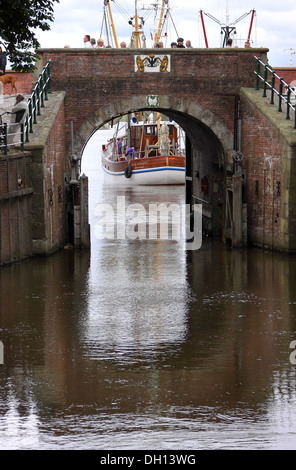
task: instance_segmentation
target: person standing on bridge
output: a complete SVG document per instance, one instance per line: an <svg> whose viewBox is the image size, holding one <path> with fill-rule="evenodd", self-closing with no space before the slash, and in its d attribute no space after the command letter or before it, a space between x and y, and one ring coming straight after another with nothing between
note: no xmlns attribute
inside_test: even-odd
<svg viewBox="0 0 296 470"><path fill-rule="evenodd" d="M178 38L177 41L177 48L185 48L184 43L184 39L182 38Z"/></svg>
<svg viewBox="0 0 296 470"><path fill-rule="evenodd" d="M12 144L16 135L19 131L22 124L24 124L28 113L28 105L23 95L21 94L16 94L16 101L14 106L11 111L11 123L9 126L7 137L8 145Z"/></svg>
<svg viewBox="0 0 296 470"><path fill-rule="evenodd" d="M93 47L90 41L90 35L85 35L83 40L84 44L84 48L91 48Z"/></svg>
<svg viewBox="0 0 296 470"><path fill-rule="evenodd" d="M97 40L97 46L95 47L100 48L105 48L104 41L104 40L100 38L100 39Z"/></svg>

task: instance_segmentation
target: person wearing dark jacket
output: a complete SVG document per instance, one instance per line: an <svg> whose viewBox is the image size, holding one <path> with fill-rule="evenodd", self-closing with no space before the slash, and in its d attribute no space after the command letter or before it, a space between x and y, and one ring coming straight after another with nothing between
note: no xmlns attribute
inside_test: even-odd
<svg viewBox="0 0 296 470"><path fill-rule="evenodd" d="M184 39L182 38L178 38L177 41L177 48L185 48L184 43Z"/></svg>
<svg viewBox="0 0 296 470"><path fill-rule="evenodd" d="M2 52L2 48L0 45L0 75L4 75L5 73L6 66L7 62L7 58L5 53Z"/></svg>

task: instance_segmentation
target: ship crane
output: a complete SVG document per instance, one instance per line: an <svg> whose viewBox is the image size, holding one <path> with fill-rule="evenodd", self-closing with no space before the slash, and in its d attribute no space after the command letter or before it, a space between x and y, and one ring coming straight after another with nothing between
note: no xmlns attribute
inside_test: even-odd
<svg viewBox="0 0 296 470"><path fill-rule="evenodd" d="M250 14L252 14L251 19L248 36L246 43L249 44L253 23L255 12L255 10L251 10L247 12L237 19L233 23L229 24L229 12L227 6L226 19L226 24L222 23L216 18L212 15L201 10L200 9L200 14L203 30L205 41L206 47L209 48L208 44L203 14L205 15L214 21L218 23L221 27L221 34L224 34L223 43L224 48L227 42L230 37L231 33L236 34L236 26L235 26L238 22L242 20Z"/></svg>

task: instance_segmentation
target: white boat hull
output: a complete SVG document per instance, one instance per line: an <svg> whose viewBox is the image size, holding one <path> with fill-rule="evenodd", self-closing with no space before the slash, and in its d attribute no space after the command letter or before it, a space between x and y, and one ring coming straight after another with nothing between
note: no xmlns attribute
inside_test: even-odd
<svg viewBox="0 0 296 470"><path fill-rule="evenodd" d="M105 182L114 185L124 185L128 186L139 185L180 185L185 184L185 168L175 167L163 167L147 169L134 170L129 178L126 177L124 172L113 172L107 169L102 165L102 167L104 174L104 178Z"/></svg>

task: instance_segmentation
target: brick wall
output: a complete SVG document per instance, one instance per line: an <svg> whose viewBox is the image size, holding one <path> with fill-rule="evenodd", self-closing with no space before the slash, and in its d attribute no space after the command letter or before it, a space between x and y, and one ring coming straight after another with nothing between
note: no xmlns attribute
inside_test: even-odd
<svg viewBox="0 0 296 470"><path fill-rule="evenodd" d="M274 68L273 68L278 76L282 78L288 84L292 83L291 82L296 80L296 67L276 67ZM275 81L276 87L278 87L279 80L277 79Z"/></svg>
<svg viewBox="0 0 296 470"><path fill-rule="evenodd" d="M31 94L33 88L35 83L35 80L31 74L27 73L15 72L10 70L6 70L6 74L11 74L15 76L16 76L16 84L17 92L20 93L27 94ZM3 88L3 94L15 94L15 93L14 89L12 92L10 84L6 84Z"/></svg>
<svg viewBox="0 0 296 470"><path fill-rule="evenodd" d="M168 94L180 99L184 97L209 109L232 131L234 124L234 95L238 93L241 86L246 86L254 87L256 62L253 56L262 54L264 60L267 50L243 49L231 49L173 50L165 51L171 55L171 73L147 73L143 74L135 71L135 51L130 49L120 50L112 49L79 51L70 49L44 50L37 51L42 57L42 66L51 59L51 85L53 90L65 90L67 95L66 116L66 124L69 128L71 119L74 124L74 133L87 118L101 107L121 99L130 99L134 95L146 95L153 94L164 95ZM67 143L70 144L70 132L67 132ZM156 50L146 50L147 55Z"/></svg>
<svg viewBox="0 0 296 470"><path fill-rule="evenodd" d="M58 110L54 110L55 117L46 137L45 145L36 149L34 143L32 146L32 185L34 189L34 194L32 206L32 226L33 248L34 254L48 254L53 252L64 246L67 237L66 214L65 173L67 170L67 163L69 160L66 148L65 135L64 108L64 103L63 101ZM39 128L34 129L35 136L42 132L42 121L40 118ZM47 108L44 108L43 114L47 113Z"/></svg>
<svg viewBox="0 0 296 470"><path fill-rule="evenodd" d="M65 184L64 179L66 170L67 154L65 140L65 130L64 103L58 113L53 126L46 143L46 157L45 161L46 167L46 179L45 183L46 193L46 214L48 230L48 243L50 251L54 251L64 245L66 240L66 212L65 189Z"/></svg>
<svg viewBox="0 0 296 470"><path fill-rule="evenodd" d="M285 160L288 156L288 146L286 140L280 132L257 106L249 101L243 95L242 100L243 117L242 132L242 151L245 158L242 164L247 171L247 180L246 184L248 211L248 239L251 244L285 251L288 247L286 237L290 234L284 228L287 213L285 213L285 194L288 194L289 185L286 179L285 171L286 169Z"/></svg>

